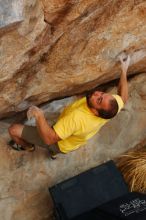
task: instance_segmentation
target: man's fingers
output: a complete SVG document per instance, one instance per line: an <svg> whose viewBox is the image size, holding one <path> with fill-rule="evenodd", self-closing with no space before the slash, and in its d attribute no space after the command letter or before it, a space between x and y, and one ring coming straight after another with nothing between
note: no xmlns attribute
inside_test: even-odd
<svg viewBox="0 0 146 220"><path fill-rule="evenodd" d="M126 64L129 63L130 63L130 56L128 55L124 57L121 56L120 59L121 63L125 63L123 64L127 63Z"/></svg>
<svg viewBox="0 0 146 220"><path fill-rule="evenodd" d="M28 109L31 110L41 110L36 106L32 106Z"/></svg>
<svg viewBox="0 0 146 220"><path fill-rule="evenodd" d="M33 117L31 109L30 108L27 112L27 117L29 121L32 117Z"/></svg>
<svg viewBox="0 0 146 220"><path fill-rule="evenodd" d="M127 72L128 66L129 68L130 60L130 56L128 55L123 55L125 56L121 56L120 59L121 63L121 67L123 71Z"/></svg>
<svg viewBox="0 0 146 220"><path fill-rule="evenodd" d="M123 63L123 58L124 57L120 56L120 62Z"/></svg>
<svg viewBox="0 0 146 220"><path fill-rule="evenodd" d="M30 119L33 117L34 117L34 111L35 113L36 109L39 109L35 106L31 106L31 108L30 106L27 112L27 118Z"/></svg>
<svg viewBox="0 0 146 220"><path fill-rule="evenodd" d="M129 55L125 61L124 60L124 64L128 69L130 62L130 57Z"/></svg>
<svg viewBox="0 0 146 220"><path fill-rule="evenodd" d="M129 63L130 63L130 59L131 60L129 55L128 54L127 61Z"/></svg>
<svg viewBox="0 0 146 220"><path fill-rule="evenodd" d="M43 114L43 111L39 108L36 106L31 106L28 111L27 114L28 119L33 118L31 117L36 117L41 114Z"/></svg>

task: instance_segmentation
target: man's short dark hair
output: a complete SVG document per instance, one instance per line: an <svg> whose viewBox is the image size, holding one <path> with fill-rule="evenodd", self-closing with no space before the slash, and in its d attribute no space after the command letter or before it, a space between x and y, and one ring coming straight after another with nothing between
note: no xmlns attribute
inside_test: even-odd
<svg viewBox="0 0 146 220"><path fill-rule="evenodd" d="M99 118L100 117L106 119L111 119L112 118L117 114L118 110L118 104L115 98L113 99L111 99L109 103L109 109L107 110L102 109L98 109Z"/></svg>

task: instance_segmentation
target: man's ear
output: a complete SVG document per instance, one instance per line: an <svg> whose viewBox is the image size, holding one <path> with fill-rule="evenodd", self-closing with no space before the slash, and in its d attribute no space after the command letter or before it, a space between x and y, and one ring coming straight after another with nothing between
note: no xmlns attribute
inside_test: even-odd
<svg viewBox="0 0 146 220"><path fill-rule="evenodd" d="M97 110L93 108L91 108L91 111L95 114L93 115L99 116L99 114Z"/></svg>
<svg viewBox="0 0 146 220"><path fill-rule="evenodd" d="M98 93L98 91L94 91L93 94L95 97Z"/></svg>

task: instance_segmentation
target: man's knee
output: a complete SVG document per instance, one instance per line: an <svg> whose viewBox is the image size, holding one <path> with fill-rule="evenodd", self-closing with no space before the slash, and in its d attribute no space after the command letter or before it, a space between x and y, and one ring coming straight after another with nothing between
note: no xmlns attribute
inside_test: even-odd
<svg viewBox="0 0 146 220"><path fill-rule="evenodd" d="M13 136L21 137L23 128L24 128L24 126L20 124L12 124L8 129L10 135Z"/></svg>

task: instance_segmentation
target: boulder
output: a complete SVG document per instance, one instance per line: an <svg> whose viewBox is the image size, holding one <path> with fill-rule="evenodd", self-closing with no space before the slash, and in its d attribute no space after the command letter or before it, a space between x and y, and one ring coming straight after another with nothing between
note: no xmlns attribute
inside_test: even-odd
<svg viewBox="0 0 146 220"><path fill-rule="evenodd" d="M0 146L1 150L0 171L0 219L7 220L29 220L36 219L38 220L53 219L53 204L47 188L57 183L69 178L106 161L117 157L122 153L132 148L139 143L145 143L146 137L146 87L145 83L146 79L146 49L145 47L146 39L145 35L146 31L146 3L144 0L128 1L116 0L112 1L100 0L52 0L48 1L30 0L16 1L18 0L4 1L0 0L1 15L0 32L0 87L1 91L0 96ZM8 128L11 123L15 121L20 121L21 117L18 113L24 111L32 104L38 105L56 99L81 93L91 89L92 88L107 83L107 92L115 93L116 88L110 86L111 81L119 78L121 69L118 59L119 54L124 51L131 56L131 60L130 67L128 71L129 79L129 100L124 109L113 119L108 123L84 146L73 152L66 155L60 154L55 161L50 159L47 150L37 147L36 151L32 153L26 152L17 152L10 148L7 143L10 138L8 134ZM61 110L70 100L71 98L51 102L53 103L42 106L51 125L55 122ZM16 118L7 118L14 114ZM25 123L34 123L34 121Z"/></svg>
<svg viewBox="0 0 146 220"><path fill-rule="evenodd" d="M0 18L1 16L0 24L0 28L8 26L13 24L19 22L23 21L23 1L21 0L16 0L10 1L12 0L7 0L5 1L0 1Z"/></svg>
<svg viewBox="0 0 146 220"><path fill-rule="evenodd" d="M146 20L145 14L146 10L146 3L144 0L132 1L126 1L118 0L114 1L98 0L79 1L73 0L57 0L45 1L33 0L29 1L25 0L21 8L21 12L23 12L23 21L8 31L3 31L1 35L0 62L1 73L0 74L0 86L1 90L0 99L0 116L1 118L26 109L32 104L38 105L50 100L83 92L103 83L108 82L119 77L120 71L120 66L117 57L121 52L126 51L131 57L131 62L128 74L129 75L145 71L146 65L146 51L145 46L146 40L145 36L146 28L145 24ZM5 4L9 4L8 0Z"/></svg>
<svg viewBox="0 0 146 220"><path fill-rule="evenodd" d="M124 152L132 148L139 143L142 143L146 138L146 85L142 82L146 82L146 75L145 73L133 78L129 83L130 95L129 100L122 111L102 128L99 133L95 135L92 139L90 139L86 145L73 152L58 155L57 160L51 160L47 150L39 147L37 147L36 151L32 153L26 152L17 152L12 149L6 144L10 137L9 136L7 130L9 123L7 119L0 122L0 131L1 135L0 144L1 151L0 170L0 219L7 220L30 220L35 219L40 220L44 219L53 220L53 204L47 188L91 168L111 159L116 158ZM62 108L70 102L70 98L66 99L55 101L43 107L49 120L49 123L54 123ZM116 88L109 88L109 92L115 93ZM31 121L26 123L32 124L35 122Z"/></svg>

